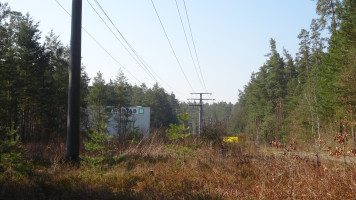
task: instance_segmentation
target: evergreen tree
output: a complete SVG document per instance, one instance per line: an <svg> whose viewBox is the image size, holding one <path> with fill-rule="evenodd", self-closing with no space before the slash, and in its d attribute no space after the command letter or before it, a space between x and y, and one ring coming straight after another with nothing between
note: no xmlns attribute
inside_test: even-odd
<svg viewBox="0 0 356 200"><path fill-rule="evenodd" d="M13 31L10 27L7 21L11 15L11 11L7 4L1 4L0 7L0 77L0 104L3 106L0 106L0 124L6 127L10 127L12 122L16 122L16 112L17 102L14 94L16 89L14 81L13 81L17 76L16 68L13 66L12 45L12 37Z"/></svg>
<svg viewBox="0 0 356 200"><path fill-rule="evenodd" d="M112 106L116 107L118 104L118 99L115 91L115 87L116 87L114 82L113 82L110 78L109 83L106 84L106 90L107 102L107 106Z"/></svg>
<svg viewBox="0 0 356 200"><path fill-rule="evenodd" d="M276 43L274 39L270 39L271 51L270 56L265 66L267 71L266 83L265 87L267 92L267 105L265 111L264 116L263 130L265 139L269 140L279 138L278 135L283 134L282 125L283 120L285 116L285 107L284 109L286 90L286 84L284 70L284 63L282 58L279 54L276 49Z"/></svg>
<svg viewBox="0 0 356 200"><path fill-rule="evenodd" d="M298 101L298 98L299 94L297 89L298 85L298 75L295 64L292 57L287 50L284 49L285 65L285 80L287 85L286 86L286 106L287 112L289 112L293 110L296 106Z"/></svg>
<svg viewBox="0 0 356 200"><path fill-rule="evenodd" d="M311 33L310 37L311 43L311 47L312 55L311 62L313 67L317 67L321 64L322 60L321 60L323 52L324 47L324 43L325 39L323 38L321 38L321 26L318 22L317 20L313 19L310 26Z"/></svg>
<svg viewBox="0 0 356 200"><path fill-rule="evenodd" d="M14 123L11 127L1 128L0 134L0 175L4 174L4 175L8 176L12 179L13 178L21 178L29 173L30 169L30 166L24 158L24 154L25 150L19 145L19 137L17 134L17 129L14 128Z"/></svg>
<svg viewBox="0 0 356 200"><path fill-rule="evenodd" d="M104 118L105 107L107 103L107 95L105 81L102 76L102 73L99 71L94 79L93 85L88 96L87 95L87 100L90 108L92 120L91 121L93 126L98 133L98 131L99 127L103 120L106 120Z"/></svg>
<svg viewBox="0 0 356 200"><path fill-rule="evenodd" d="M356 36L355 28L356 18L356 2L352 1L343 1L343 5L337 8L336 12L340 21L339 25L339 29L334 31L330 39L329 44L328 53L323 56L323 63L320 67L318 88L319 92L318 100L320 108L320 111L324 119L328 121L334 120L345 115L346 110L351 110L352 115L349 117L354 120L355 110L355 75L356 71L355 64L356 45L353 41Z"/></svg>
<svg viewBox="0 0 356 200"><path fill-rule="evenodd" d="M298 39L300 39L299 47L299 51L297 54L297 59L296 57L297 63L298 79L301 86L306 83L307 80L309 76L311 66L310 59L311 61L310 44L310 38L308 30L302 29L299 35L298 34Z"/></svg>
<svg viewBox="0 0 356 200"><path fill-rule="evenodd" d="M59 133L65 133L66 131L67 114L68 94L68 83L69 53L69 48L64 46L59 39L59 36L56 36L52 30L45 40L45 50L49 55L49 66L52 77L52 89L53 97L48 105L51 105L49 113L51 121L50 127L53 127L53 131ZM56 116L55 118L52 116Z"/></svg>
<svg viewBox="0 0 356 200"><path fill-rule="evenodd" d="M228 123L228 131L233 134L231 135L238 136L247 136L246 128L247 123L246 120L246 96L245 92L239 90L239 97L237 102L234 106L232 112L231 117Z"/></svg>
<svg viewBox="0 0 356 200"><path fill-rule="evenodd" d="M145 96L143 102L144 106L147 106L151 108L151 126L155 128L167 127L169 125L170 121L170 114L172 110L172 108L171 108L168 100L167 95L164 90L164 89L159 87L156 83L150 90L149 88L145 94Z"/></svg>
<svg viewBox="0 0 356 200"><path fill-rule="evenodd" d="M96 129L92 131L88 131L88 135L89 141L85 142L84 141L84 145L85 149L91 153L91 155L81 155L80 158L82 159L82 163L92 168L100 168L101 171L104 168L108 165L104 165L104 161L110 159L110 155L108 151L113 147L109 145L108 144L113 137L108 135L107 130L106 123L102 120L98 125Z"/></svg>
<svg viewBox="0 0 356 200"><path fill-rule="evenodd" d="M33 136L35 130L39 131L41 128L41 119L46 119L41 117L45 111L48 103L44 102L50 99L46 95L46 93L51 91L46 87L47 78L51 76L45 76L49 66L48 64L49 56L45 53L44 48L38 41L41 37L41 33L38 29L38 23L35 23L28 15L15 18L12 21L13 25L17 27L14 40L15 44L13 47L16 54L15 61L15 65L18 71L18 80L17 84L18 99L21 116L20 117L20 131L22 135L22 140Z"/></svg>
<svg viewBox="0 0 356 200"><path fill-rule="evenodd" d="M164 89L159 87L157 83L150 89L147 89L143 101L143 106L147 106L151 108L151 127L156 128L168 127L170 123L178 122L177 121L177 117L173 115L178 111L176 109L179 107L178 102L175 98L175 96L171 94L167 94Z"/></svg>
<svg viewBox="0 0 356 200"><path fill-rule="evenodd" d="M118 135L123 138L123 141L126 141L126 136L128 129L129 120L129 116L131 115L128 111L127 113L127 108L129 107L131 91L131 86L128 82L126 77L122 71L120 70L115 80L115 92L119 114L118 119L117 119L119 123L118 131Z"/></svg>
<svg viewBox="0 0 356 200"><path fill-rule="evenodd" d="M138 85L133 86L132 91L133 89L133 94L131 100L131 105L135 106L139 106L143 104L144 94L145 96L145 90L147 90L146 86L144 84L142 85L140 86L142 87L136 86Z"/></svg>
<svg viewBox="0 0 356 200"><path fill-rule="evenodd" d="M335 30L337 26L338 22L338 20L336 10L337 9L341 7L342 7L342 1L340 0L317 0L317 4L316 11L319 16L320 16L319 20L318 20L322 28L323 29L327 27L331 32Z"/></svg>
<svg viewBox="0 0 356 200"><path fill-rule="evenodd" d="M175 124L169 124L170 128L166 130L166 135L172 142L176 142L173 144L166 144L167 151L176 155L177 156L176 165L180 164L184 165L186 157L192 157L195 155L193 151L195 149L200 145L190 145L190 146L186 144L186 139L191 136L190 129L189 125L188 127L187 125L187 121L188 121L190 117L185 111L186 110L182 110L181 116L177 116L180 122L180 124L179 125Z"/></svg>
<svg viewBox="0 0 356 200"><path fill-rule="evenodd" d="M258 73L253 73L250 81L245 88L246 96L247 128L247 132L252 134L251 139L258 141L260 140L261 128L264 116L264 111L267 104L267 93L265 89L266 76L267 76L266 70L263 66Z"/></svg>
<svg viewBox="0 0 356 200"><path fill-rule="evenodd" d="M130 100L130 94L131 86L128 82L126 77L122 71L120 70L115 80L115 90L117 98L118 104L117 106L120 108L125 108L129 106Z"/></svg>

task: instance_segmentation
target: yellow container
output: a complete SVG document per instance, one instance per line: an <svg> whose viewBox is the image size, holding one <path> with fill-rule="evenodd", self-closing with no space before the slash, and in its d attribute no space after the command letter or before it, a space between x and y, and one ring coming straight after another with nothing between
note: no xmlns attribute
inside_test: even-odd
<svg viewBox="0 0 356 200"><path fill-rule="evenodd" d="M223 140L224 142L231 143L236 143L241 142L246 140L245 137L224 137Z"/></svg>

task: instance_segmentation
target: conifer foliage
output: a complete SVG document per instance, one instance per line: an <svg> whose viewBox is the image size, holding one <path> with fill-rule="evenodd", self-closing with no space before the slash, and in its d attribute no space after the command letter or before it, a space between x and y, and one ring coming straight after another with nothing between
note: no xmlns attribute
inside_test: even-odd
<svg viewBox="0 0 356 200"><path fill-rule="evenodd" d="M18 130L12 125L11 127L5 127L5 132L0 135L0 176L4 175L11 178L21 178L29 173L30 169L30 165L23 156L25 149L20 146L19 141L19 135L17 135Z"/></svg>
<svg viewBox="0 0 356 200"><path fill-rule="evenodd" d="M59 40L57 36L52 32L46 37L43 44L40 43L41 33L38 28L39 24L34 21L29 15L23 15L18 12L12 11L7 4L0 4L0 36L0 102L1 106L0 111L0 126L9 127L14 123L14 127L19 127L18 132L22 141L28 141L34 139L47 140L52 137L57 133L64 135L66 129L66 125L68 81L69 51ZM82 76L82 107L85 107L84 99L88 81L87 75L83 71Z"/></svg>
<svg viewBox="0 0 356 200"><path fill-rule="evenodd" d="M176 155L177 156L176 165L180 164L184 165L186 157L190 157L194 156L194 152L192 151L198 146L194 145L187 145L187 141L186 143L187 138L191 136L190 129L189 125L188 127L187 124L188 119L189 121L190 116L186 113L184 109L183 108L182 114L177 116L180 122L180 124L179 125L175 124L170 124L170 128L166 130L166 135L172 143L173 144L167 144L165 145L168 151L169 152Z"/></svg>
<svg viewBox="0 0 356 200"><path fill-rule="evenodd" d="M250 139L270 141L279 140L287 140L294 138L317 143L323 137L332 135L336 129L340 132L351 132L353 136L353 141L356 141L355 131L356 79L356 45L355 41L356 35L356 2L351 0L345 1L331 1L317 0L317 13L321 15L319 19L313 19L310 26L310 30L302 29L298 36L299 42L299 51L294 58L284 49L284 59L279 55L276 49L276 42L271 38L271 51L267 56L267 61L258 72L252 74L251 79L239 97L239 101L235 106L234 116L240 116L231 122L235 132L247 132ZM330 30L331 36L328 41L321 36L326 27ZM344 126L339 125L346 116L348 123Z"/></svg>

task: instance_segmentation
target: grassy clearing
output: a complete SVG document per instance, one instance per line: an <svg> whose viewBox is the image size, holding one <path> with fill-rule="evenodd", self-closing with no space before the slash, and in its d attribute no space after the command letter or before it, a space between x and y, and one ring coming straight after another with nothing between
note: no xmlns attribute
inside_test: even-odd
<svg viewBox="0 0 356 200"><path fill-rule="evenodd" d="M296 156L291 153L286 155L270 153L263 148L248 143L244 144L226 145L223 149L209 145L204 145L195 151L196 157L188 158L184 165L177 165L175 155L167 153L164 146L161 142L155 142L151 141L125 147L117 147L111 151L111 155L125 155L112 163L107 163L107 168L101 169L84 166L73 168L63 163L60 155L64 155L65 147L64 143L36 144L26 144L27 154L27 159L32 161L33 165L31 174L26 177L15 179L4 175L0 176L0 199L351 199L355 197L356 183L356 168L350 162L345 169L342 162L323 161L318 165L314 157Z"/></svg>

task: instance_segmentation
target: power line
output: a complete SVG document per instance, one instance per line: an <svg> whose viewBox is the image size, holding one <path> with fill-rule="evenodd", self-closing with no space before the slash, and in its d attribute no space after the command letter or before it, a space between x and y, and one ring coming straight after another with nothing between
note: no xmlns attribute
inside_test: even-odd
<svg viewBox="0 0 356 200"><path fill-rule="evenodd" d="M179 16L182 27L184 34L187 45L189 50L190 56L192 60L196 73L198 77L199 81L203 88L204 90L204 86L201 79L197 69L197 67L194 60L190 46L190 44L189 44L186 32L183 21L181 15L179 7L177 0L175 0L176 6Z"/></svg>
<svg viewBox="0 0 356 200"><path fill-rule="evenodd" d="M87 34L89 35L91 39L95 41L102 49L103 50L118 64L129 74L141 84L143 83L137 78L128 70L115 58L96 40L83 26L82 28L86 33ZM70 16L72 15L63 7L63 5L58 2L58 0L55 0L60 7Z"/></svg>
<svg viewBox="0 0 356 200"><path fill-rule="evenodd" d="M158 82L157 80L147 68L146 66L142 65L142 60L141 63L137 60L127 48L116 35L112 30L101 16L88 0L87 1L92 8L103 22L110 31L120 43L130 55L141 68L156 82ZM107 15L105 11L97 1L95 0L96 3L100 9L104 14L120 35L124 40L131 50L137 56L135 57L139 57L136 52L132 47L128 41L126 39L121 33L116 26L112 21L110 17Z"/></svg>
<svg viewBox="0 0 356 200"><path fill-rule="evenodd" d="M199 94L200 96L200 98L199 99L195 98L191 98L187 100L199 100L199 104L192 104L188 106L199 106L199 135L200 137L203 125L203 100L215 100L213 99L203 99L202 95L207 94L211 95L211 93L190 93L193 94Z"/></svg>
<svg viewBox="0 0 356 200"><path fill-rule="evenodd" d="M151 0L151 2L158 18L165 35L168 42L172 51L177 62L187 82L193 92L194 92L194 90L187 77L184 71L178 58L176 54L169 38L162 22L157 10L153 1L154 0Z"/></svg>
<svg viewBox="0 0 356 200"><path fill-rule="evenodd" d="M158 82L156 78L152 75L148 69L141 65L128 49L117 36L105 21L93 6L89 1L90 0L87 0L88 3L95 12L105 25L110 31L119 42L129 54L134 60L145 72L147 74L156 82Z"/></svg>
<svg viewBox="0 0 356 200"><path fill-rule="evenodd" d="M106 23L102 18L98 12L96 10L90 3L89 0L87 0L90 5L109 29L119 41L121 44L125 49L131 56L141 68L143 68L146 73L157 83L159 84L159 83L155 77L155 76L168 86L170 88L174 91L184 94L174 88L169 84L162 79L147 63L138 53L128 41L126 38L117 27L114 23L101 5L97 0L95 0L95 2L99 8L104 14L106 17L116 30L123 39L127 45L135 55L137 58L137 59L135 58L123 43L119 39L116 35ZM137 61L138 58L139 62Z"/></svg>
<svg viewBox="0 0 356 200"><path fill-rule="evenodd" d="M196 58L199 68L201 76L205 89L206 93L207 91L206 85L205 83L201 68L200 62L198 56L196 47L194 38L192 32L191 26L188 13L187 8L185 1L186 0L183 0L184 4L184 6L187 18L188 23L191 36L193 44L193 45L195 52Z"/></svg>

